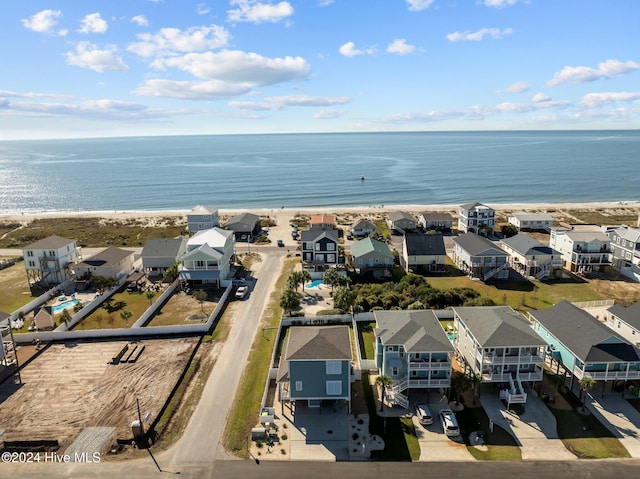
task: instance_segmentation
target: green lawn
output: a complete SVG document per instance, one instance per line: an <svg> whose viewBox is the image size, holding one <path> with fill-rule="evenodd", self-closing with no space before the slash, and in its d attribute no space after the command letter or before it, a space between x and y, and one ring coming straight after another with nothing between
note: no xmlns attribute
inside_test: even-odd
<svg viewBox="0 0 640 479"><path fill-rule="evenodd" d="M375 348L374 350L375 337L374 330L375 326L375 322L366 323L364 322L357 322L358 332L358 339L361 352L362 356L362 359L375 359Z"/></svg>
<svg viewBox="0 0 640 479"><path fill-rule="evenodd" d="M102 305L95 310L74 327L75 330L104 329L103 328L109 329L131 327L135 322L150 306L150 301L144 292L127 293L124 289L112 295L111 307L107 309ZM133 314L126 325L125 320L120 315L124 310L129 311ZM150 300L153 302L159 297L160 293L158 293Z"/></svg>
<svg viewBox="0 0 640 479"><path fill-rule="evenodd" d="M31 291L28 282L24 264L23 262L18 262L10 267L0 270L0 289L2 292L0 295L0 311L10 314L37 298L43 291Z"/></svg>
<svg viewBox="0 0 640 479"><path fill-rule="evenodd" d="M463 438L471 455L480 460L521 460L521 451L517 444L516 440L506 431L495 424L491 433L489 429L489 419L482 407L465 407L465 409L455 414L458 420ZM470 445L469 436L473 431L483 431L485 434L485 440L488 450L482 451Z"/></svg>

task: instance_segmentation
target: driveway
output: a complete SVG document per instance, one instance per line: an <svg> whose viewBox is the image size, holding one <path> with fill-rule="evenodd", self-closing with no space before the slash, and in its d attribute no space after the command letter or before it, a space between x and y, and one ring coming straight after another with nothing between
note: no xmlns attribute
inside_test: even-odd
<svg viewBox="0 0 640 479"><path fill-rule="evenodd" d="M614 393L609 393L603 398L595 398L589 394L586 404L590 412L617 437L633 458L640 458L640 413L625 399Z"/></svg>
<svg viewBox="0 0 640 479"><path fill-rule="evenodd" d="M344 461L349 459L349 432L350 416L346 410L335 410L330 407L314 408L305 407L304 401L297 401L293 420L293 426L290 430L290 460L295 461Z"/></svg>
<svg viewBox="0 0 640 479"><path fill-rule="evenodd" d="M578 458L565 448L557 433L557 427L555 418L548 408L531 388L527 393L527 401L524 414L518 415L508 411L505 406L499 398L496 391L490 390L484 391L480 397L480 401L485 411L494 424L500 426L512 435L521 447L522 460L572 460Z"/></svg>

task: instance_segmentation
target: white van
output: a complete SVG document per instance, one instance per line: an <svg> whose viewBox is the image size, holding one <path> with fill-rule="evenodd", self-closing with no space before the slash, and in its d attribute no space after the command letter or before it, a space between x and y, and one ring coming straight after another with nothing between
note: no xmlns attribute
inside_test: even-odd
<svg viewBox="0 0 640 479"><path fill-rule="evenodd" d="M417 404L415 408L416 415L418 418L421 425L429 425L433 423L433 417L427 405L425 404Z"/></svg>
<svg viewBox="0 0 640 479"><path fill-rule="evenodd" d="M443 428L444 433L448 436L453 437L460 435L460 431L454 412L450 409L444 409L439 412Z"/></svg>

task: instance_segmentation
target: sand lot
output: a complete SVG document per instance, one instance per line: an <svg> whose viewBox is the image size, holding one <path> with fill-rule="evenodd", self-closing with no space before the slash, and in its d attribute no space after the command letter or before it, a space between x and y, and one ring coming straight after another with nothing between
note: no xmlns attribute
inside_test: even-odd
<svg viewBox="0 0 640 479"><path fill-rule="evenodd" d="M52 344L22 370L22 386L18 387L7 381L0 386L0 432L0 441L58 440L61 450L69 445L85 427L102 426L116 428L116 438L132 438L130 423L138 418L136 402L138 397L142 416L151 413L150 422L155 419L185 368L197 343L197 338L181 338L177 339L144 339L137 344L145 344L145 349L135 363L108 364L128 341L83 342Z"/></svg>

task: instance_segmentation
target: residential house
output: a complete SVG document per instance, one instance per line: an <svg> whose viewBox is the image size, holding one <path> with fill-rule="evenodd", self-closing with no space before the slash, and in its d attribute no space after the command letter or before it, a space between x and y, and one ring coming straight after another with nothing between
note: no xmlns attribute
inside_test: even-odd
<svg viewBox="0 0 640 479"><path fill-rule="evenodd" d="M211 284L220 287L222 281L226 280L230 274L230 268L234 253L235 244L233 231L225 230L215 227L195 234L187 241L186 252L180 259L179 278L194 284L204 285Z"/></svg>
<svg viewBox="0 0 640 479"><path fill-rule="evenodd" d="M459 206L458 223L458 230L462 233L474 233L479 235L486 236L493 234L495 225L495 210L483 204L475 202Z"/></svg>
<svg viewBox="0 0 640 479"><path fill-rule="evenodd" d="M534 383L542 380L545 354L547 344L533 330L529 321L523 316L508 306L491 306L489 307L454 307L454 328L457 332L454 342L454 346L463 359L465 366L470 369L473 375L478 375L482 383L507 383L509 387L500 391L500 398L509 403L525 403L527 397L522 382Z"/></svg>
<svg viewBox="0 0 640 479"><path fill-rule="evenodd" d="M375 360L381 375L387 375L393 383L387 390L387 398L390 402L407 408L409 390L414 389L438 390L450 387L454 347L441 326L435 312L431 310L404 310L400 311L374 311L376 326L375 330L376 342Z"/></svg>
<svg viewBox="0 0 640 479"><path fill-rule="evenodd" d="M526 277L532 276L539 280L551 277L561 277L564 264L561 253L531 237L532 236L520 233L512 237L501 240L502 249L509 254L511 268Z"/></svg>
<svg viewBox="0 0 640 479"><path fill-rule="evenodd" d="M620 304L615 304L607 310L605 318L605 324L619 335L629 342L637 347L640 347L640 300L627 307Z"/></svg>
<svg viewBox="0 0 640 479"><path fill-rule="evenodd" d="M219 226L219 214L217 209L200 205L198 205L191 210L187 215L187 230L191 233L196 233L202 230L210 229Z"/></svg>
<svg viewBox="0 0 640 479"><path fill-rule="evenodd" d="M554 221L553 217L546 213L538 213L516 212L508 217L508 223L513 225L521 231L524 230L540 230L549 231L552 226L553 228Z"/></svg>
<svg viewBox="0 0 640 479"><path fill-rule="evenodd" d="M75 267L75 272L76 278L86 278L98 276L108 278L120 279L129 275L134 269L134 252L111 246L91 257L79 263Z"/></svg>
<svg viewBox="0 0 640 479"><path fill-rule="evenodd" d="M74 275L72 269L74 264L81 260L81 253L76 241L53 235L48 237L27 245L22 251L27 277L30 283L39 281L47 285L53 285L61 283Z"/></svg>
<svg viewBox="0 0 640 479"><path fill-rule="evenodd" d="M405 211L393 211L388 214L387 219L387 223L390 229L398 231L402 233L416 229L417 223L416 219L409 213Z"/></svg>
<svg viewBox="0 0 640 479"><path fill-rule="evenodd" d="M485 281L491 279L508 279L510 266L509 263L509 255L490 240L472 233L466 233L454 238L453 262L463 271L471 277L475 277Z"/></svg>
<svg viewBox="0 0 640 479"><path fill-rule="evenodd" d="M563 365L572 375L572 388L574 379L580 380L587 377L596 381L604 381L603 390L607 380L623 381L640 379L640 350L587 312L563 299L551 308L528 312L534 323L534 329L549 345L551 358Z"/></svg>
<svg viewBox="0 0 640 479"><path fill-rule="evenodd" d="M261 220L259 216L251 213L242 213L242 214L234 216L227 221L225 227L229 230L233 231L236 241L245 241L250 242L261 233Z"/></svg>
<svg viewBox="0 0 640 479"><path fill-rule="evenodd" d="M391 272L394 262L394 257L386 243L370 238L365 238L352 244L351 249L351 256L353 269L357 275L368 276L375 278L387 278L391 276Z"/></svg>
<svg viewBox="0 0 640 479"><path fill-rule="evenodd" d="M54 317L55 315L52 309L52 306L45 306L37 308L34 312L34 315L30 326L37 331L49 331L55 329L55 322Z"/></svg>
<svg viewBox="0 0 640 479"><path fill-rule="evenodd" d="M377 232L377 228L375 224L371 221L365 218L361 218L351 227L351 234L356 237L361 237L368 236Z"/></svg>
<svg viewBox="0 0 640 479"><path fill-rule="evenodd" d="M279 386L280 401L305 401L309 407L320 407L323 401L343 400L348 402L350 410L351 384L353 378L351 340L348 326L292 326L283 346L276 379Z"/></svg>
<svg viewBox="0 0 640 479"><path fill-rule="evenodd" d="M453 218L451 214L446 212L432 212L428 211L420 213L418 220L422 227L426 230L434 230L442 232L448 232L452 230L453 226Z"/></svg>
<svg viewBox="0 0 640 479"><path fill-rule="evenodd" d="M309 227L312 229L322 229L320 230L329 229L335 229L336 225L336 220L334 215L326 214L320 214L311 216L309 223Z"/></svg>
<svg viewBox="0 0 640 479"><path fill-rule="evenodd" d="M413 272L417 273L428 272L440 272L444 271L446 251L442 234L425 234L411 233L405 235L403 239L402 258L402 265L407 272Z"/></svg>
<svg viewBox="0 0 640 479"><path fill-rule="evenodd" d="M551 228L549 246L561 253L567 270L580 274L592 272L606 272L611 266L610 254L611 250L611 242L608 236L597 227L593 225L575 225L571 228L561 227Z"/></svg>
<svg viewBox="0 0 640 479"><path fill-rule="evenodd" d="M322 272L329 268L338 264L339 259L338 244L338 231L334 229L310 229L301 232L301 250L303 267L318 272Z"/></svg>
<svg viewBox="0 0 640 479"><path fill-rule="evenodd" d="M147 240L141 254L143 268L146 274L150 276L162 276L166 270L178 262L186 251L187 239L181 236L174 238L151 238Z"/></svg>
<svg viewBox="0 0 640 479"><path fill-rule="evenodd" d="M610 238L612 253L612 264L613 268L621 272L635 281L640 281L640 228L633 228L626 226L622 226L617 228L613 228L607 231L606 235Z"/></svg>

